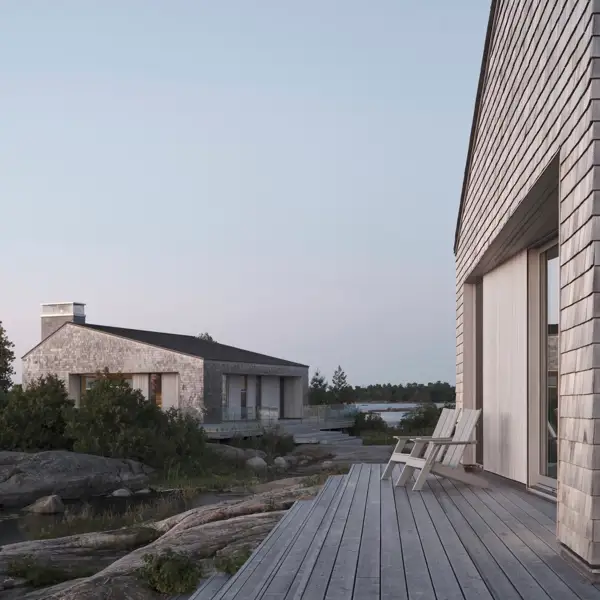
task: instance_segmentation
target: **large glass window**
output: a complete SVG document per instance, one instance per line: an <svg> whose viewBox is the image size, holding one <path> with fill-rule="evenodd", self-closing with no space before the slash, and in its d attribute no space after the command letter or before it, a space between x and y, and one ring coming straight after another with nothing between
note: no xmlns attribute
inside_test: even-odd
<svg viewBox="0 0 600 600"><path fill-rule="evenodd" d="M558 380L559 334L559 268L558 246L554 246L542 254L541 272L542 276L542 326L541 371L542 375L540 423L541 439L540 466L541 474L553 479L557 479L558 419Z"/></svg>

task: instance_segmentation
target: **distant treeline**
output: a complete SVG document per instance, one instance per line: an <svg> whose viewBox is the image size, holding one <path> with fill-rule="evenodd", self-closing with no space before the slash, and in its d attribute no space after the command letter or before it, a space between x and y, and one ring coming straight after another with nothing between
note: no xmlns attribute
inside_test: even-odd
<svg viewBox="0 0 600 600"><path fill-rule="evenodd" d="M455 387L446 382L437 381L424 384L417 383L397 384L375 384L367 386L352 386L347 383L346 375L339 365L333 375L331 383L328 383L326 377L317 369L310 380L310 404L363 403L373 402L380 403L406 403L410 402L421 403L455 403Z"/></svg>
<svg viewBox="0 0 600 600"><path fill-rule="evenodd" d="M356 385L353 389L353 394L355 398L355 402L362 403L370 402L387 403L413 402L420 403L434 402L435 403L455 403L455 387L446 382L436 381L438 382L423 384L418 383L396 384L377 384L364 387Z"/></svg>

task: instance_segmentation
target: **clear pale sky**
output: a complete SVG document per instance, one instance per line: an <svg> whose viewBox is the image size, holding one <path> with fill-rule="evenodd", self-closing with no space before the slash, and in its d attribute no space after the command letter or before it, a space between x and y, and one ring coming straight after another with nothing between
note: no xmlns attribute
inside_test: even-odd
<svg viewBox="0 0 600 600"><path fill-rule="evenodd" d="M305 0L301 2L261 1L141 0L18 0L0 5L0 250L1 254L0 317L20 356L40 340L39 303L54 301L85 301L88 322L193 334L208 330L218 341L320 367L328 377L340 363L352 384L439 380L455 381L455 310L453 237L489 5L488 0Z"/></svg>

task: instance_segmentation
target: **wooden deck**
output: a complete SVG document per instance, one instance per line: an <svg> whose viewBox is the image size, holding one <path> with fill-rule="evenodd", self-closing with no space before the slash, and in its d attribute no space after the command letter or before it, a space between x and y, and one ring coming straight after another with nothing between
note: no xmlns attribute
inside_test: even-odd
<svg viewBox="0 0 600 600"><path fill-rule="evenodd" d="M485 490L431 477L423 492L413 492L408 488L393 488L390 481L379 481L383 465L354 465L348 476L331 477L315 501L297 502L244 566L212 599L219 600L482 600L490 599L515 600L600 600L600 591L559 556L560 549L555 537L555 505L501 481L494 481L492 487Z"/></svg>

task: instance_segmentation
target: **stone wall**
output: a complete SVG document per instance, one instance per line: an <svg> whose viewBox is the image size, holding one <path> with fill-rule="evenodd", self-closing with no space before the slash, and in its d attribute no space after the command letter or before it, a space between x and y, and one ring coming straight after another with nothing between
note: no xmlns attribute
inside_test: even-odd
<svg viewBox="0 0 600 600"><path fill-rule="evenodd" d="M266 365L205 360L204 365L204 390L205 408L212 422L218 422L221 417L221 411L223 396L223 376L227 374L262 375L267 376L301 377L302 382L302 404L308 404L308 367L294 366ZM302 406L298 405L296 414L287 415L291 418L294 417L298 418L302 416Z"/></svg>
<svg viewBox="0 0 600 600"><path fill-rule="evenodd" d="M203 368L203 359L181 354L72 324L67 324L23 357L23 385L43 375L56 374L69 386L69 374L90 374L106 368L111 372L119 372L131 374L142 373L179 373L179 407L202 410L204 393Z"/></svg>

